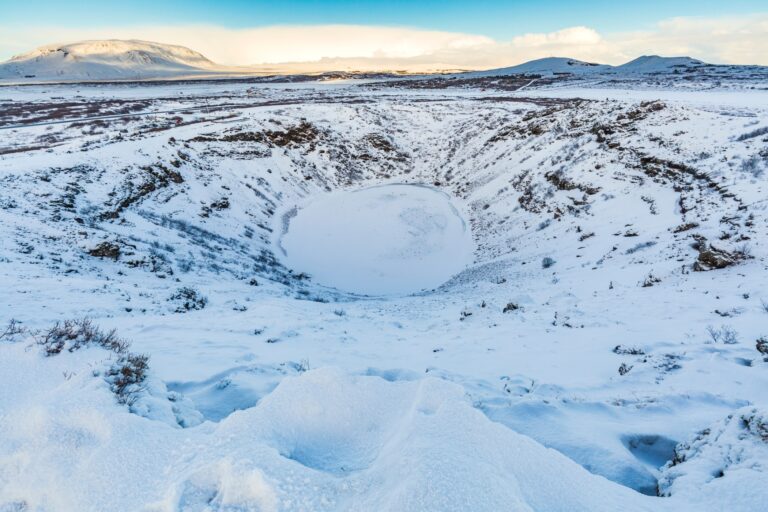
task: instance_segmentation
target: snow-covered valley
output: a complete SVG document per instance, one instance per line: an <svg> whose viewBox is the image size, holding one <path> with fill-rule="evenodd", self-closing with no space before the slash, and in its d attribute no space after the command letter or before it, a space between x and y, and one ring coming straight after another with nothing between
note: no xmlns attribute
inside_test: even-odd
<svg viewBox="0 0 768 512"><path fill-rule="evenodd" d="M495 78L277 83L238 81L0 86L0 319L9 325L0 332L0 510L692 510L760 510L768 498L768 251L768 91L759 79L628 76L599 79L580 76L548 79Z"/></svg>

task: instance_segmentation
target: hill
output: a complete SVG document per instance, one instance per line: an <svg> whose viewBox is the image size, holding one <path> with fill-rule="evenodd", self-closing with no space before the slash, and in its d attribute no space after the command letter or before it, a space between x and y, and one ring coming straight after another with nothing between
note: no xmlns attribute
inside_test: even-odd
<svg viewBox="0 0 768 512"><path fill-rule="evenodd" d="M91 40L62 45L48 45L14 57L0 65L0 79L75 80L136 79L181 76L191 74L223 72L225 68L214 63L201 54L186 47L136 40Z"/></svg>

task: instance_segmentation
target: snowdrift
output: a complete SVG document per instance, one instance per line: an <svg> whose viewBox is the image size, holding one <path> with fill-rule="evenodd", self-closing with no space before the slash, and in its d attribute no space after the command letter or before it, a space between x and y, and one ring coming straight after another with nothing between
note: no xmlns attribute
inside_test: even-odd
<svg viewBox="0 0 768 512"><path fill-rule="evenodd" d="M186 430L159 420L137 416L118 404L97 373L105 361L105 351L94 347L47 357L24 342L0 345L3 361L14 363L0 372L0 385L21 390L19 394L0 396L0 439L0 505L1 509L58 510L348 510L437 511L462 510L489 511L658 510L658 502L591 474L562 455L487 419L468 403L460 386L436 379L392 383L378 377L351 377L333 369L318 369L284 381L255 407L231 415L217 424L208 422Z"/></svg>

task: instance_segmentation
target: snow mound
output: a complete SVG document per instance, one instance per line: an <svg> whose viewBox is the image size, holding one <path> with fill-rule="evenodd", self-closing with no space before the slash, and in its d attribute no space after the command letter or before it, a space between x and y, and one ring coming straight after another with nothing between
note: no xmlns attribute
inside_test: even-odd
<svg viewBox="0 0 768 512"><path fill-rule="evenodd" d="M718 499L725 503L737 503L745 510L760 510L768 503L767 469L763 463L768 459L768 410L748 406L740 409L702 432L692 441L678 445L675 458L664 468L659 484L660 494L686 498L697 497L707 499Z"/></svg>
<svg viewBox="0 0 768 512"><path fill-rule="evenodd" d="M276 390L251 409L234 413L220 422L183 429L131 413L117 402L93 371L104 351L96 348L46 357L22 343L0 344L2 360L14 363L0 375L0 385L20 390L19 394L4 394L0 400L0 509L45 510L386 510L401 511L500 510L658 510L656 501L589 473L568 458L490 420L469 404L460 386L437 379L389 382L377 377L352 377L333 369L320 369L284 379Z"/></svg>
<svg viewBox="0 0 768 512"><path fill-rule="evenodd" d="M606 65L586 62L575 59L558 57L550 57L530 61L519 65L468 74L473 76L482 77L502 76L520 74L537 74L542 75L565 74L565 73L577 75L599 73L608 71L613 67Z"/></svg>
<svg viewBox="0 0 768 512"><path fill-rule="evenodd" d="M201 54L185 47L137 40L91 40L62 45L48 45L14 57L0 65L0 79L80 80L85 79L135 79L164 77L216 71L220 67Z"/></svg>
<svg viewBox="0 0 768 512"><path fill-rule="evenodd" d="M689 57L663 57L655 55L649 56L642 56L624 64L616 67L615 71L622 73L668 73L678 70L682 71L691 70L707 65L706 63Z"/></svg>

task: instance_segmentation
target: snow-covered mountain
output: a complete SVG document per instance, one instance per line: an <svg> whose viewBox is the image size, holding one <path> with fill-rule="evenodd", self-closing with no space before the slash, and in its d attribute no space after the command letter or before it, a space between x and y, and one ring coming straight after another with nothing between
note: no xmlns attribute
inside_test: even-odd
<svg viewBox="0 0 768 512"><path fill-rule="evenodd" d="M547 75L568 73L571 74L577 74L596 73L608 71L613 67L606 65L586 62L575 59L559 57L549 57L530 61L515 66L495 69L471 73L471 75L479 77L485 77L511 75L518 74L540 74Z"/></svg>
<svg viewBox="0 0 768 512"><path fill-rule="evenodd" d="M625 73L665 73L683 70L691 70L705 66L711 66L701 61L688 57L663 57L656 55L649 55L639 57L629 62L614 68L615 71Z"/></svg>
<svg viewBox="0 0 768 512"><path fill-rule="evenodd" d="M538 75L550 77L567 75L574 76L606 76L615 77L625 75L637 76L642 75L669 75L685 71L687 73L696 72L720 75L746 75L765 74L768 68L761 66L735 65L713 65L687 56L673 57L664 57L656 55L648 55L639 57L621 65L616 66L586 62L570 58L552 57L533 60L515 66L460 74L459 76L475 78L496 77L516 75Z"/></svg>
<svg viewBox="0 0 768 512"><path fill-rule="evenodd" d="M133 79L166 77L204 73L219 72L225 70L197 52L185 47L138 40L91 40L62 45L48 45L14 57L0 65L0 79L78 80Z"/></svg>

